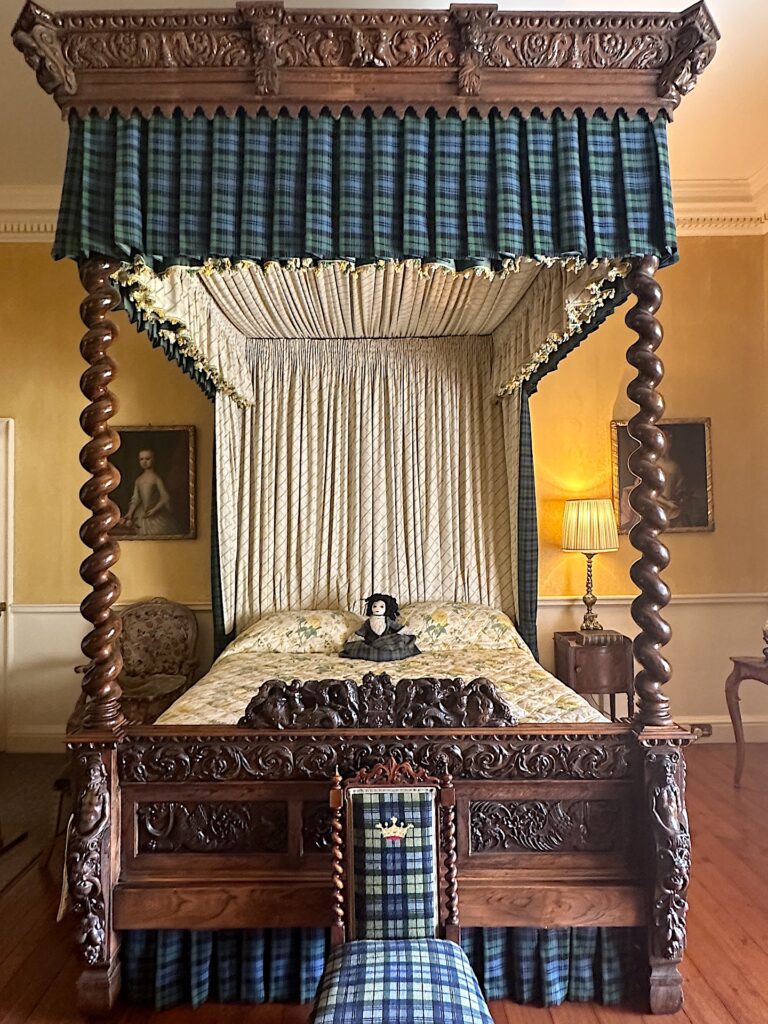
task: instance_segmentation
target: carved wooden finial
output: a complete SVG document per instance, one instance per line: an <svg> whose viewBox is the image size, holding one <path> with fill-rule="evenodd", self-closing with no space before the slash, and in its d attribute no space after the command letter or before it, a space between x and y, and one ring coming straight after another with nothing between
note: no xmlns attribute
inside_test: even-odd
<svg viewBox="0 0 768 1024"><path fill-rule="evenodd" d="M12 31L12 39L15 46L23 54L26 61L35 72L39 84L47 93L72 95L76 92L77 84L74 70L64 56L58 32L57 16L46 10L30 0L25 5Z"/></svg>

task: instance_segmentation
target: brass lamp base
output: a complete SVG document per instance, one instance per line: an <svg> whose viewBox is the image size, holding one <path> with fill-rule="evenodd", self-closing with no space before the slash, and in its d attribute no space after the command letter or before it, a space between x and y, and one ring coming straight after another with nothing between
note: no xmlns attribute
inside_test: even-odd
<svg viewBox="0 0 768 1024"><path fill-rule="evenodd" d="M587 609L580 627L580 631L599 631L603 629L594 610L596 602L596 598L593 591L593 581L592 562L594 554L585 553L587 560L586 591L583 597L583 601Z"/></svg>

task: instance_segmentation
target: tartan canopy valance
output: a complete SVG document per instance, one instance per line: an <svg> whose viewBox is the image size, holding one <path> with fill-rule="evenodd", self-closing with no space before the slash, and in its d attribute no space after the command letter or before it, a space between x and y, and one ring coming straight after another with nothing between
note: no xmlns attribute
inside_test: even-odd
<svg viewBox="0 0 768 1024"><path fill-rule="evenodd" d="M363 260L418 258L427 261L499 261L517 256L608 258L654 253L666 264L677 259L664 116L564 116L558 112L550 116L487 116L333 116L205 115L73 117L60 217L54 251L56 257L102 254L125 260L139 256L156 269L175 264L198 265L211 258L262 261L278 259Z"/></svg>

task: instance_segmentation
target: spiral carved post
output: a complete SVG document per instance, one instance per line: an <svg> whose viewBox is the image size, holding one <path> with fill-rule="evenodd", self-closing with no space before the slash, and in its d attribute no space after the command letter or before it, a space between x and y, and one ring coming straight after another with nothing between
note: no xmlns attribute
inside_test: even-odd
<svg viewBox="0 0 768 1024"><path fill-rule="evenodd" d="M628 424L629 433L640 445L629 458L629 469L640 480L630 494L630 505L640 518L630 531L630 542L642 555L632 566L630 576L641 592L632 605L632 616L640 631L634 641L634 655L642 667L635 677L635 688L638 698L636 721L639 726L662 726L671 724L669 700L661 689L670 679L672 669L660 650L671 639L671 629L660 613L669 602L670 590L660 575L669 563L669 553L660 536L667 527L667 516L660 499L665 487L665 476L659 462L665 451L666 441L663 431L657 425L664 412L664 401L657 389L663 377L663 365L656 352L663 338L663 331L656 314L661 304L662 291L654 277L659 261L654 255L637 259L627 282L637 301L627 314L626 323L639 337L627 352L627 360L638 372L627 388L627 394L640 409Z"/></svg>
<svg viewBox="0 0 768 1024"><path fill-rule="evenodd" d="M456 819L455 793L452 777L447 774L443 776L440 797L444 823L445 875L446 907L445 936L449 941L459 942L458 881L457 858Z"/></svg>
<svg viewBox="0 0 768 1024"><path fill-rule="evenodd" d="M344 905L344 872L343 825L342 818L344 803L344 796L341 785L342 781L340 776L337 772L333 777L330 795L330 806L332 811L331 836L333 903L333 924L331 930L331 942L333 946L343 944L345 940Z"/></svg>
<svg viewBox="0 0 768 1024"><path fill-rule="evenodd" d="M110 279L118 264L105 258L94 258L81 265L80 277L87 294L80 307L81 317L87 328L81 343L81 354L89 365L81 377L81 390L89 402L80 417L81 426L90 439L81 450L80 462L91 477L80 490L80 500L92 514L80 529L81 541L93 551L80 565L81 578L93 588L80 605L82 616L94 626L82 641L82 651L89 660L82 685L89 699L86 710L85 725L87 729L119 733L126 724L120 706L121 690L117 681L122 668L122 658L118 642L122 623L111 609L120 594L120 584L112 569L119 557L119 546L109 535L121 516L119 510L109 497L120 482L120 475L107 459L119 448L119 437L108 423L119 407L110 387L117 368L107 351L117 335L117 328L108 315L118 304L119 296Z"/></svg>

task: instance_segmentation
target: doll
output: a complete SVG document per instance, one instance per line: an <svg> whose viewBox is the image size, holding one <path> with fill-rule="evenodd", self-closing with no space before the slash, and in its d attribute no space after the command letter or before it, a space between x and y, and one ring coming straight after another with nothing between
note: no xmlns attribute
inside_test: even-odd
<svg viewBox="0 0 768 1024"><path fill-rule="evenodd" d="M361 627L349 638L340 654L341 657L381 662L396 661L415 656L421 653L416 645L415 638L412 634L403 631L403 626L397 620L399 616L399 608L396 599L390 595L374 593L365 600L365 613L368 617Z"/></svg>

